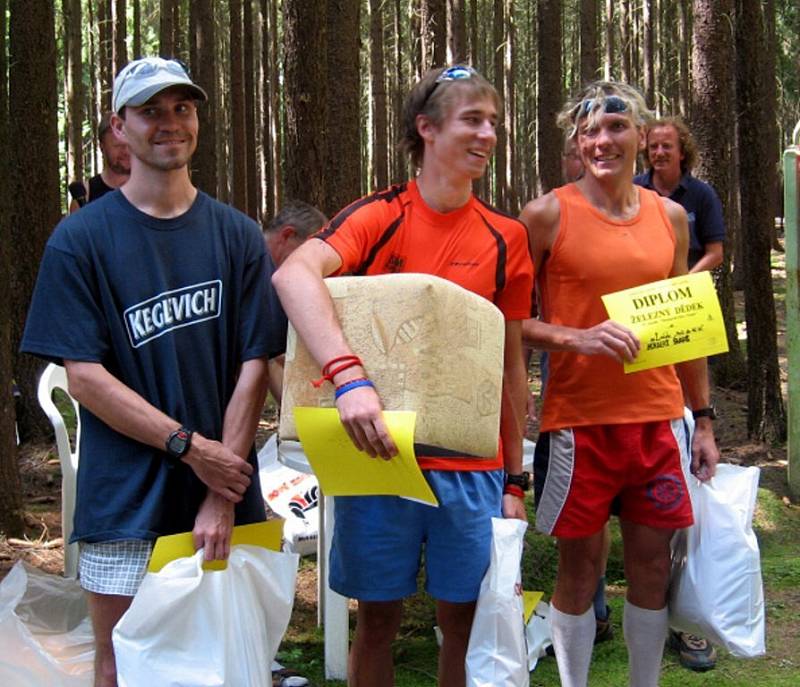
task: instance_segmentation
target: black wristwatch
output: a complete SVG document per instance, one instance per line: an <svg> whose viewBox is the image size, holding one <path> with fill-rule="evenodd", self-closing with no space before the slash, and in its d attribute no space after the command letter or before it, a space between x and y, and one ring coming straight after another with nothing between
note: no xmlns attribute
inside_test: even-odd
<svg viewBox="0 0 800 687"><path fill-rule="evenodd" d="M706 417L714 421L717 417L715 407L713 405L691 411L695 420L699 418Z"/></svg>
<svg viewBox="0 0 800 687"><path fill-rule="evenodd" d="M506 474L505 479L505 485L513 485L518 487L525 491L529 491L531 487L530 473L526 472L523 472L519 474Z"/></svg>
<svg viewBox="0 0 800 687"><path fill-rule="evenodd" d="M165 443L166 451L172 463L177 463L190 449L193 432L185 427L182 426L170 434Z"/></svg>

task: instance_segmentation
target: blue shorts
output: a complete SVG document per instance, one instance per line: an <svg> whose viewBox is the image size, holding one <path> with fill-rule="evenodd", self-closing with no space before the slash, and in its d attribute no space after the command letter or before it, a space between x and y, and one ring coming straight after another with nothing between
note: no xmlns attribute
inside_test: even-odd
<svg viewBox="0 0 800 687"><path fill-rule="evenodd" d="M503 470L466 472L427 470L424 474L440 504L438 508L392 496L335 497L335 526L330 558L330 587L342 595L364 601L389 601L402 599L417 592L417 578L423 551L426 571L426 591L436 599L451 602L470 602L477 599L482 579L489 565L492 530L491 517L501 517Z"/></svg>

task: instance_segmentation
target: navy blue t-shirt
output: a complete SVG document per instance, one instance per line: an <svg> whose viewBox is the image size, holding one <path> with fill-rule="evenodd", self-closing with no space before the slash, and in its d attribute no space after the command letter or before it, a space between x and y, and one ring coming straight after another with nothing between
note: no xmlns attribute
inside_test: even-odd
<svg viewBox="0 0 800 687"><path fill-rule="evenodd" d="M678 185L669 198L682 206L687 213L689 226L690 242L688 257L688 268L693 267L705 253L705 245L709 243L723 242L725 238L725 229L721 203L714 189L708 184L697 179L687 172L682 177ZM652 180L653 172L651 168L648 172L635 176L634 183L652 190L656 190Z"/></svg>
<svg viewBox="0 0 800 687"><path fill-rule="evenodd" d="M174 219L156 219L138 210L117 190L63 219L47 243L20 349L60 364L65 360L97 362L156 407L179 422L209 438L221 439L224 414L235 387L240 364L279 348L270 325L268 263L259 227L243 214L199 192L189 211ZM126 538L152 539L161 535L190 530L207 488L183 462L171 467L165 453L117 433L81 406L81 438L73 540L104 541ZM235 506L238 524L263 520L265 515L258 479L253 479L243 501ZM255 451L251 448L249 460L256 469Z"/></svg>

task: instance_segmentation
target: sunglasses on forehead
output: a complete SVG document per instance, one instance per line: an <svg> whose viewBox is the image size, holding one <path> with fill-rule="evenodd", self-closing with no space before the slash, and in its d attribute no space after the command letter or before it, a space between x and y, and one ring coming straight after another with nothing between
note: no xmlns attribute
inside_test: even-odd
<svg viewBox="0 0 800 687"><path fill-rule="evenodd" d="M426 96L421 109L423 109L433 94L436 90L440 83L471 79L479 73L469 65L454 65L442 71L437 77L432 87Z"/></svg>
<svg viewBox="0 0 800 687"><path fill-rule="evenodd" d="M592 112L596 110L601 110L608 114L615 114L628 112L628 103L623 99L616 95L610 95L600 98L587 98L576 105L573 116L577 119L581 119L587 116Z"/></svg>
<svg viewBox="0 0 800 687"><path fill-rule="evenodd" d="M170 59L163 59L158 61L144 60L130 67L122 76L122 83L135 75L144 76L148 76L154 74L159 71L164 70L178 76L191 79L189 68L182 60L175 58Z"/></svg>

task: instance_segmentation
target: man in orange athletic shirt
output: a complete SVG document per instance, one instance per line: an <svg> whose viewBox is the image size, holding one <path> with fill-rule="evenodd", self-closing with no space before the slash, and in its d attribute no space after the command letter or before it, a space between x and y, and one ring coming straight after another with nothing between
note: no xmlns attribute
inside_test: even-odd
<svg viewBox="0 0 800 687"><path fill-rule="evenodd" d="M687 214L678 204L633 185L634 160L645 144L645 126L649 113L639 92L623 83L595 82L565 106L558 121L577 144L586 171L581 179L529 203L520 215L529 232L541 305L540 319L523 323L524 342L550 351L548 380L541 422L544 441L548 442L548 470L538 485L537 528L558 538L559 566L551 612L553 639L563 687L585 687L596 629L592 600L600 572L603 532L613 500L618 499L628 588L622 623L629 653L630 683L639 687L656 687L667 628L667 589L670 566L670 538L675 530L692 524L692 513L683 468L686 449L681 382L697 420L692 446L691 471L699 480L712 478L719 456L714 439L705 359L624 375L622 361L636 358L640 343L632 331L608 319L600 298L603 294L686 273L688 240Z"/></svg>
<svg viewBox="0 0 800 687"><path fill-rule="evenodd" d="M402 145L419 171L415 178L352 203L338 214L322 231L294 252L275 275L273 280L291 322L321 367L337 361L332 378L340 417L355 445L371 456L389 459L397 452L381 417L381 400L343 335L322 277L348 272L359 276L411 271L444 277L492 301L506 319L500 453L492 457L419 456L420 466L441 504L437 509L395 497L337 497L335 530L331 555L331 585L336 591L359 600L357 627L350 654L349 685L384 687L394 684L391 645L400 626L403 598L414 593L421 554L424 549L427 591L437 599L437 619L444 636L439 662L439 685L465 686L465 656L480 582L488 566L492 515L526 519L523 497L527 481L522 472L522 440L527 382L521 344L521 321L529 317L532 271L524 225L482 203L472 193L472 182L483 175L494 148L500 101L494 88L470 67L458 65L429 72L412 88L404 107Z"/></svg>

